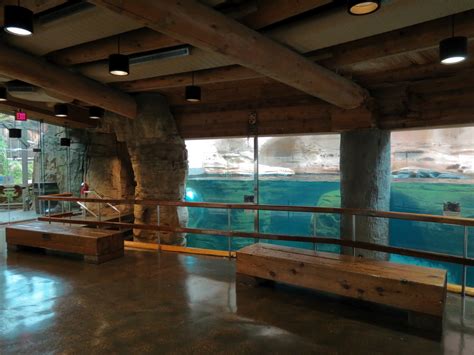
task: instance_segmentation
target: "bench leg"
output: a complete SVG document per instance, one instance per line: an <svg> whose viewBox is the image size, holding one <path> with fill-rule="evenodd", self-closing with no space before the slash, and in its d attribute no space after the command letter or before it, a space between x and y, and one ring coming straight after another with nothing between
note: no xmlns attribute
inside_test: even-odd
<svg viewBox="0 0 474 355"><path fill-rule="evenodd" d="M408 324L409 326L420 330L427 331L433 338L437 339L441 338L443 330L443 317L439 317L431 315L410 311L408 313Z"/></svg>
<svg viewBox="0 0 474 355"><path fill-rule="evenodd" d="M260 286L273 286L275 283L275 281L251 276L245 274L237 273L236 278L236 282L250 286L255 286L253 287Z"/></svg>
<svg viewBox="0 0 474 355"><path fill-rule="evenodd" d="M13 252L17 251L21 249L21 246L19 245L17 245L9 243L7 245L7 250L9 251L13 251Z"/></svg>
<svg viewBox="0 0 474 355"><path fill-rule="evenodd" d="M119 250L109 254L97 255L85 255L83 260L87 263L98 264L117 258L122 257L124 254L124 250Z"/></svg>

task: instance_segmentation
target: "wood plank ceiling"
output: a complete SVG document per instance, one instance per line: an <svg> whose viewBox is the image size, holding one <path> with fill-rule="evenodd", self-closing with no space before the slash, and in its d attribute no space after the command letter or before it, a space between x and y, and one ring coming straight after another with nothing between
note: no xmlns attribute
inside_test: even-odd
<svg viewBox="0 0 474 355"><path fill-rule="evenodd" d="M423 1L401 0L390 2L375 14L361 18L347 15L342 1L320 0L301 0L296 3L285 0L205 0L203 6L195 1L135 1L93 0L86 4L80 1L26 0L21 4L35 11L36 29L34 36L24 39L1 34L0 50L4 55L0 62L0 74L3 82L19 79L44 88L53 95L69 97L74 107L73 114L63 120L50 116L54 102L34 102L12 97L8 102L0 104L0 109L22 108L41 119L54 123L66 123L79 128L92 127L96 123L88 120L84 106L96 105L130 118L136 113L133 97L126 94L148 91L159 92L167 97L182 135L189 138L228 136L245 136L256 132L249 124L249 117L257 114L259 135L328 132L379 126L387 129L474 124L474 86L472 81L473 59L452 68L438 64L437 48L439 40L449 35L453 13L458 13L455 18L456 34L474 38L474 3L463 0L453 0L449 6L438 0L431 10ZM131 76L123 78L109 76L105 59L116 50L119 39L122 53L137 56L191 45L191 55L180 58L163 59L131 66ZM191 72L195 72L195 80L203 89L203 100L196 105L184 101L183 88L191 83ZM18 57L24 65L14 67ZM329 27L336 20L342 25ZM353 25L353 32L343 30ZM1 9L8 1L0 1ZM32 53L27 55L14 48Z"/></svg>

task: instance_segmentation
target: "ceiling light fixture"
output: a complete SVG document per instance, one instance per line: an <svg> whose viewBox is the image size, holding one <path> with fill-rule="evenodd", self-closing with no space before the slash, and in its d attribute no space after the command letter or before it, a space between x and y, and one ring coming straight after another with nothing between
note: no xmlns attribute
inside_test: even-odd
<svg viewBox="0 0 474 355"><path fill-rule="evenodd" d="M348 3L348 11L351 15L362 16L360 15L365 15L373 13L378 10L381 6L381 0L364 1L362 0L349 0Z"/></svg>
<svg viewBox="0 0 474 355"><path fill-rule="evenodd" d="M189 85L185 87L185 100L189 102L200 102L201 100L201 88L198 86L194 85L194 72L192 72L192 85Z"/></svg>
<svg viewBox="0 0 474 355"><path fill-rule="evenodd" d="M64 117L68 117L68 106L65 104L63 104L59 103L61 104L56 104L54 107L54 116L64 118Z"/></svg>
<svg viewBox="0 0 474 355"><path fill-rule="evenodd" d="M93 106L89 108L89 118L92 119L99 119L103 117L104 115L104 109L103 109L99 107Z"/></svg>
<svg viewBox="0 0 474 355"><path fill-rule="evenodd" d="M19 36L29 36L33 34L33 12L27 8L20 6L20 1L18 1L18 6L10 5L6 5L4 8L4 30L8 33Z"/></svg>
<svg viewBox="0 0 474 355"><path fill-rule="evenodd" d="M120 35L118 38L118 53L116 54L111 54L109 57L109 72L111 75L120 76L125 76L129 75L129 57L126 55L120 54Z"/></svg>
<svg viewBox="0 0 474 355"><path fill-rule="evenodd" d="M0 101L7 101L7 92L6 88L2 87L0 87Z"/></svg>
<svg viewBox="0 0 474 355"><path fill-rule="evenodd" d="M454 14L451 19L451 26L452 24L451 33L451 37L442 40L439 44L439 48L440 62L447 65L459 63L465 60L468 56L468 42L467 37L454 35Z"/></svg>

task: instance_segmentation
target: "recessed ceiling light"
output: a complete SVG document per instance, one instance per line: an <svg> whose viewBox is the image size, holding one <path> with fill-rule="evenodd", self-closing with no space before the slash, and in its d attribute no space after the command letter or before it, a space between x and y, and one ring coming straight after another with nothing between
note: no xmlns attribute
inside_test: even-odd
<svg viewBox="0 0 474 355"><path fill-rule="evenodd" d="M348 12L353 15L359 16L361 15L365 15L373 13L379 9L381 5L381 1L379 0L366 1L358 0L349 0L348 3Z"/></svg>

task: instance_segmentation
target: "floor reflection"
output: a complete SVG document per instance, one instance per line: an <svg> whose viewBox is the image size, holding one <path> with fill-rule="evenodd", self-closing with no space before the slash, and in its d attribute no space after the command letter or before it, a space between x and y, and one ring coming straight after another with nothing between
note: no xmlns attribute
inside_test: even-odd
<svg viewBox="0 0 474 355"><path fill-rule="evenodd" d="M54 321L56 300L60 293L60 286L56 280L44 276L30 275L26 275L24 270L19 273L7 269L3 269L0 274L0 319L2 320L0 324L0 335L6 337L24 335L40 327L43 328L50 326Z"/></svg>

